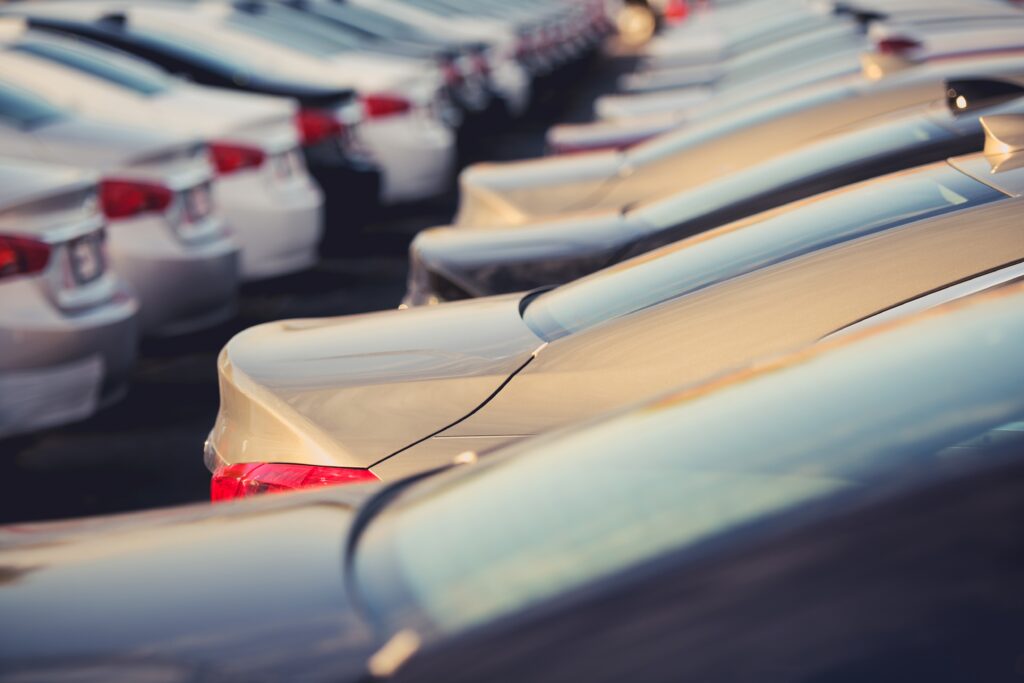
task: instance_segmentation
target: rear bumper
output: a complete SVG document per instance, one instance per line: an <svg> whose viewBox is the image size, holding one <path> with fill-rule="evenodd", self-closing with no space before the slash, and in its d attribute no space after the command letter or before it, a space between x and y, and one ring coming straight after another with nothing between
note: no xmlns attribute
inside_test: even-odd
<svg viewBox="0 0 1024 683"><path fill-rule="evenodd" d="M236 311L240 249L232 239L220 238L203 244L187 245L176 239L165 225L143 226L141 220L114 224L110 230L110 253L114 269L126 279L138 298L141 306L140 319L142 333L147 336L170 336L188 333L213 326L230 318ZM145 222L157 222L146 218Z"/></svg>
<svg viewBox="0 0 1024 683"><path fill-rule="evenodd" d="M136 360L138 305L132 297L122 293L114 300L94 309L69 315L60 314L42 299L37 311L23 305L16 311L0 310L0 348L11 350L0 358L0 438L27 433L84 419L123 394Z"/></svg>
<svg viewBox="0 0 1024 683"><path fill-rule="evenodd" d="M248 281L284 275L311 267L316 264L323 227L323 195L311 182L292 183L287 186L266 186L259 177L235 182L221 181L218 186L218 205L228 219L233 235L242 248L240 265L241 279Z"/></svg>
<svg viewBox="0 0 1024 683"><path fill-rule="evenodd" d="M387 205L425 200L442 194L451 186L456 154L456 140L454 132L435 121L421 120L418 113L364 123L361 129L361 133L375 160L379 162L383 171L383 181L381 195L382 202Z"/></svg>

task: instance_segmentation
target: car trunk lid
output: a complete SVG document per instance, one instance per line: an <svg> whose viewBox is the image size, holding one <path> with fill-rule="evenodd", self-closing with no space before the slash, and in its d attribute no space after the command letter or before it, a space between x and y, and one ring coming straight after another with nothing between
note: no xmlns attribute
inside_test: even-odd
<svg viewBox="0 0 1024 683"><path fill-rule="evenodd" d="M457 422L489 400L512 375L532 359L534 351L544 343L524 325L519 310L520 294L419 309L375 313L337 319L284 321L253 327L230 340L219 360L221 406L210 444L221 462L292 462L330 466L367 467Z"/></svg>

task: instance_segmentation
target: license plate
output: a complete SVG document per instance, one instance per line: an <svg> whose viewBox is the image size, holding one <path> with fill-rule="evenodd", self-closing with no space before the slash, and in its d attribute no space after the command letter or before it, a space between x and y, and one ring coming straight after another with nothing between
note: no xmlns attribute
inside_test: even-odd
<svg viewBox="0 0 1024 683"><path fill-rule="evenodd" d="M273 168L275 177L280 180L286 180L292 177L294 173L293 162L289 153L278 155L273 158Z"/></svg>
<svg viewBox="0 0 1024 683"><path fill-rule="evenodd" d="M105 270L105 265L102 244L103 239L101 235L87 235L68 242L68 251L71 271L75 284L84 285L95 280L101 276Z"/></svg>
<svg viewBox="0 0 1024 683"><path fill-rule="evenodd" d="M186 208L188 216L190 222L195 222L209 215L212 210L212 201L209 187L205 185L201 185L191 189L186 192L185 199Z"/></svg>

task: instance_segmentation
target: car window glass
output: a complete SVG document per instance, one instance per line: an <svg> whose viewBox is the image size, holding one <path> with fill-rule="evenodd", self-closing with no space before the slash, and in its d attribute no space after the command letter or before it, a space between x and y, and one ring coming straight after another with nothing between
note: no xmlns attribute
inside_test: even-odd
<svg viewBox="0 0 1024 683"><path fill-rule="evenodd" d="M313 8L314 13L324 12L361 29L381 35L407 39L414 39L418 38L417 32L408 25L386 15L376 13L367 9L349 5L326 5Z"/></svg>
<svg viewBox="0 0 1024 683"><path fill-rule="evenodd" d="M336 25L324 27L321 21L311 16L305 16L291 9L267 7L255 15L245 12L234 12L227 17L226 22L230 26L312 56L325 57L361 47L365 41L347 31L343 27Z"/></svg>
<svg viewBox="0 0 1024 683"><path fill-rule="evenodd" d="M231 52L219 50L205 42L191 39L175 26L169 26L164 30L147 27L143 29L135 25L132 29L134 33L172 54L184 55L193 60L216 67L220 71L234 73L237 78L244 78L251 73L259 73L263 66L257 61L246 57L236 51Z"/></svg>
<svg viewBox="0 0 1024 683"><path fill-rule="evenodd" d="M0 120L20 128L30 128L42 125L64 118L66 114L63 110L51 104L45 100L27 91L0 82Z"/></svg>
<svg viewBox="0 0 1024 683"><path fill-rule="evenodd" d="M27 42L15 46L11 49L30 54L89 74L95 77L128 89L143 95L155 95L166 91L170 85L169 79L158 71L127 59L106 55L98 50L84 50L73 47L44 42Z"/></svg>
<svg viewBox="0 0 1024 683"><path fill-rule="evenodd" d="M1004 198L1003 194L943 164L924 170L903 173L822 195L788 210L780 210L764 219L746 222L736 229L725 228L709 237L703 235L644 255L547 292L533 300L524 312L524 321L543 338L552 340L721 282L820 249L917 220Z"/></svg>

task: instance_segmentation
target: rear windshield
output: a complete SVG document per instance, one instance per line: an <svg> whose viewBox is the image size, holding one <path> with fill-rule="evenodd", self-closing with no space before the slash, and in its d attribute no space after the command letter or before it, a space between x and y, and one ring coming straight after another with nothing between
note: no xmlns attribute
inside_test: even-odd
<svg viewBox="0 0 1024 683"><path fill-rule="evenodd" d="M0 120L10 125L25 129L32 128L59 120L67 116L66 112L32 93L10 85L0 82Z"/></svg>
<svg viewBox="0 0 1024 683"><path fill-rule="evenodd" d="M368 9L347 4L326 4L324 5L315 5L309 10L314 14L331 17L346 24L377 35L414 40L421 38L420 34L409 25L386 15L380 14Z"/></svg>
<svg viewBox="0 0 1024 683"><path fill-rule="evenodd" d="M326 30L321 21L310 15L306 20L301 14L296 18L296 12L282 8L280 12L271 7L256 14L241 12L232 13L226 21L227 25L311 56L325 57L361 47L363 41L355 36L345 33L343 28L334 24Z"/></svg>
<svg viewBox="0 0 1024 683"><path fill-rule="evenodd" d="M453 16L459 13L459 12L444 3L437 0L411 0L411 4L412 4L436 14L447 16Z"/></svg>
<svg viewBox="0 0 1024 683"><path fill-rule="evenodd" d="M145 64L99 48L71 46L39 41L22 42L12 48L17 51L27 53L91 75L97 78L144 95L155 95L166 91L171 86L168 77L161 72Z"/></svg>
<svg viewBox="0 0 1024 683"><path fill-rule="evenodd" d="M167 32L133 26L132 33L172 55L176 55L216 71L233 74L236 79L244 79L254 73L258 73L263 70L259 62L245 57L236 51L219 50L200 39L192 39L172 26L167 26Z"/></svg>
<svg viewBox="0 0 1024 683"><path fill-rule="evenodd" d="M914 170L822 195L788 211L783 210L766 218L716 232L713 239L695 238L666 247L552 290L534 299L524 311L524 320L542 339L555 339L741 275L836 244L918 220L1005 198L1002 194L943 163L923 170Z"/></svg>

